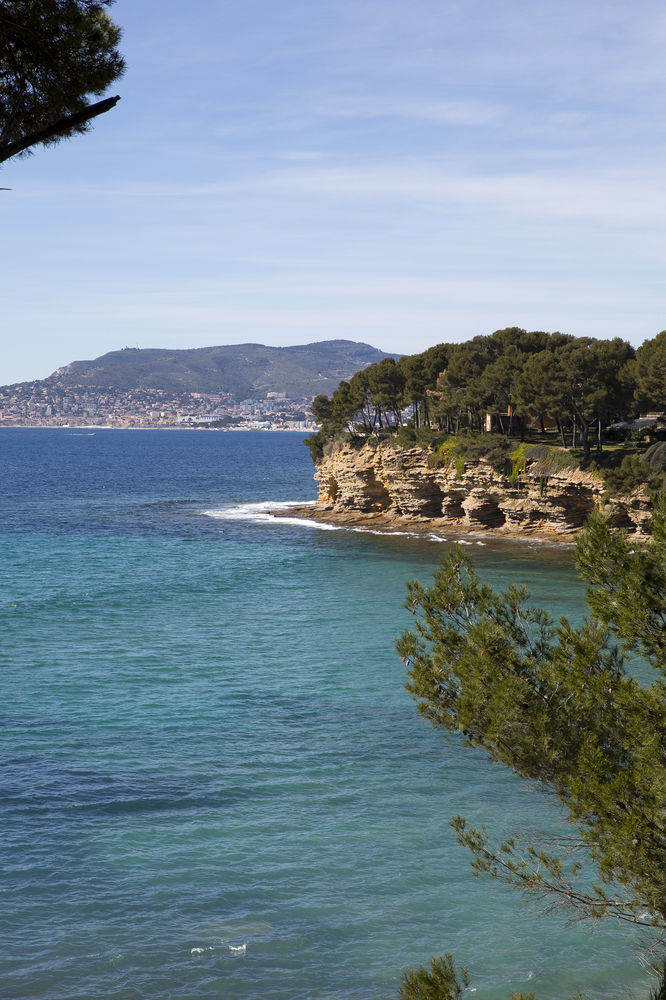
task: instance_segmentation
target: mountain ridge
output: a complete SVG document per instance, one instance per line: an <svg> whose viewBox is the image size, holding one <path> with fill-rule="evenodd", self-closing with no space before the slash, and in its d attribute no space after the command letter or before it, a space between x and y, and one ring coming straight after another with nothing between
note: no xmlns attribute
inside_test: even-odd
<svg viewBox="0 0 666 1000"><path fill-rule="evenodd" d="M21 386L36 385L49 388L75 388L102 391L110 389L125 392L154 389L176 394L185 392L228 393L237 397L266 398L268 393L283 393L289 396L303 397L332 392L341 380L350 378L355 372L386 357L398 358L400 354L389 354L364 343L340 339L283 347L275 347L254 343L183 349L153 348L126 348L109 352L94 359L74 361L57 369L48 378L17 384Z"/></svg>

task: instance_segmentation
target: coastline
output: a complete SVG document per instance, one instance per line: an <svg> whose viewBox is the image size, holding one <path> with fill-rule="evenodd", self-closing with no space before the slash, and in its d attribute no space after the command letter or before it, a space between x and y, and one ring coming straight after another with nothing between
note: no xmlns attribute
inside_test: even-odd
<svg viewBox="0 0 666 1000"><path fill-rule="evenodd" d="M299 428L279 427L248 427L244 426L230 427L217 427L175 424L167 425L125 425L91 424L60 425L52 424L4 424L0 424L0 429L21 430L46 430L89 431L106 430L115 431L147 431L199 431L233 433L235 432L244 433L257 431L264 432L297 433L302 434L308 432Z"/></svg>
<svg viewBox="0 0 666 1000"><path fill-rule="evenodd" d="M575 538L579 532L569 532L565 534L549 531L509 531L505 529L481 528L442 518L425 519L380 512L361 513L336 510L332 506L316 502L300 506L292 506L286 510L267 509L267 513L276 518L300 518L343 529L393 535L410 535L432 540L456 542L463 536L482 544L491 543L534 543L572 550L575 546Z"/></svg>
<svg viewBox="0 0 666 1000"><path fill-rule="evenodd" d="M460 461L432 461L432 455L426 448L397 446L381 441L359 447L345 440L330 444L315 464L314 476L320 494L314 510L304 511L304 517L360 530L403 531L439 538L466 537L572 546L593 510L607 509L614 526L639 539L648 533L652 501L644 487L625 494L609 495L603 479L595 471L561 464L557 451L533 455L518 453L511 475L481 455Z"/></svg>

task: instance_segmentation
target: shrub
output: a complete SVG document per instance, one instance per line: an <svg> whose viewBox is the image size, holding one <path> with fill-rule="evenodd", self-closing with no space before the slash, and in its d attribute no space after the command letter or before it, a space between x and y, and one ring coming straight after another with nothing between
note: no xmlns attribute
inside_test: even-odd
<svg viewBox="0 0 666 1000"><path fill-rule="evenodd" d="M628 493L642 485L647 485L651 491L659 490L663 485L666 478L666 471L662 471L666 467L659 465L660 459L660 452L655 452L650 461L646 459L647 452L643 455L630 454L624 456L619 467L602 469L602 475L607 488L614 493ZM649 452L654 451L650 447Z"/></svg>
<svg viewBox="0 0 666 1000"><path fill-rule="evenodd" d="M455 464L458 477L463 474L465 461L477 461L482 459L489 462L498 472L506 473L509 450L509 444L504 436L496 434L488 434L478 435L467 432L463 432L456 435L451 435L446 437L430 456L429 465L434 468Z"/></svg>
<svg viewBox="0 0 666 1000"><path fill-rule="evenodd" d="M520 474L524 472L526 468L527 462L524 445L520 445L518 448L510 453L510 460L511 464L510 479L513 486L518 485Z"/></svg>
<svg viewBox="0 0 666 1000"><path fill-rule="evenodd" d="M424 448L435 447L440 444L445 435L441 432L426 426L416 428L411 422L406 425L399 428L393 437L395 444L406 448L413 447L420 447Z"/></svg>
<svg viewBox="0 0 666 1000"><path fill-rule="evenodd" d="M546 477L564 469L574 469L579 467L579 461L571 452L546 444L522 445L524 457L530 466L531 473Z"/></svg>
<svg viewBox="0 0 666 1000"><path fill-rule="evenodd" d="M650 996L650 1000L666 1000L666 961L664 964L663 971L660 976L660 981L656 989L651 992Z"/></svg>
<svg viewBox="0 0 666 1000"><path fill-rule="evenodd" d="M648 464L652 470L659 471L666 471L666 441L658 441L647 449L642 456L642 461Z"/></svg>
<svg viewBox="0 0 666 1000"><path fill-rule="evenodd" d="M439 958L432 958L429 969L421 964L417 969L407 970L403 973L403 980L399 990L399 997L403 1000L459 1000L469 985L468 972L464 967L458 977L451 953Z"/></svg>
<svg viewBox="0 0 666 1000"><path fill-rule="evenodd" d="M313 462L316 466L320 462L323 457L324 451L324 440L320 431L311 434L307 437L303 439L303 443L308 447Z"/></svg>

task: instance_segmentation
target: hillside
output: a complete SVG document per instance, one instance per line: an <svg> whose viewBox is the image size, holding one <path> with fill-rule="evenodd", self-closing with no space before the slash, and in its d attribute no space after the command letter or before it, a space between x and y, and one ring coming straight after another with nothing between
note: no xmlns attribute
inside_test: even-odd
<svg viewBox="0 0 666 1000"><path fill-rule="evenodd" d="M175 396L185 393L229 393L237 399L248 398L263 399L271 391L299 397L311 397L320 393L331 393L342 379L349 379L356 371L389 356L366 344L343 340L333 340L299 346L277 347L249 344L182 350L128 348L108 353L94 360L76 361L58 370L38 384L49 389L71 389L75 387L85 390L127 392L150 389L158 389Z"/></svg>

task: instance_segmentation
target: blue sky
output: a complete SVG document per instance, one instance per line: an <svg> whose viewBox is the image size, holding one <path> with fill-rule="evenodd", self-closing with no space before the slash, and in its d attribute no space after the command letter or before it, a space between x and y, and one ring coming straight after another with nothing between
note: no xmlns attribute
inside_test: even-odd
<svg viewBox="0 0 666 1000"><path fill-rule="evenodd" d="M407 353L511 325L600 337L622 336L637 345L666 327L666 8L662 2L469 0L203 0L117 0L111 15L122 27L127 73L111 91L123 99L88 135L3 165L0 183L14 190L0 193L3 245L1 384L44 377L62 364L126 346L187 347L248 342L284 345L341 337Z"/></svg>

